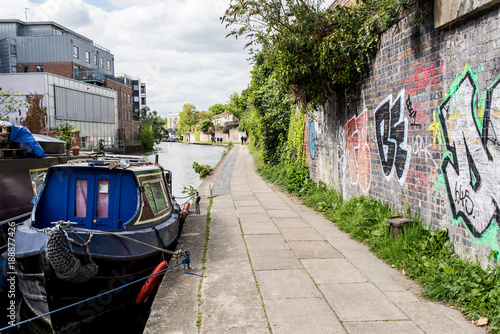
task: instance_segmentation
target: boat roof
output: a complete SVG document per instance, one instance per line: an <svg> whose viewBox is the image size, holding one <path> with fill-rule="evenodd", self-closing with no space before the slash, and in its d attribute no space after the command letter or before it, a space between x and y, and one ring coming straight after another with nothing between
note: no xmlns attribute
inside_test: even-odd
<svg viewBox="0 0 500 334"><path fill-rule="evenodd" d="M117 169L122 170L129 170L135 173L146 172L154 170L158 170L161 166L156 163L147 161L132 161L121 157L104 157L93 159L81 159L68 161L68 164L56 165L52 167L59 168L75 168L73 167L82 168L99 168L109 170Z"/></svg>

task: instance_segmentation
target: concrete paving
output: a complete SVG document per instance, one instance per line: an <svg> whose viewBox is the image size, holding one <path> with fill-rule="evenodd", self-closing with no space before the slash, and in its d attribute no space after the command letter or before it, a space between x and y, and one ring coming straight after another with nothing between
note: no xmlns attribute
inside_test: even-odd
<svg viewBox="0 0 500 334"><path fill-rule="evenodd" d="M223 158L211 175L204 180L199 190L202 196L201 215L190 214L179 242L179 248L191 250L191 271L205 274L203 278L187 275L178 267L165 275L156 297L144 333L180 334L203 333L384 333L487 333L484 328L477 327L466 320L459 311L423 299L418 285L370 253L365 245L353 240L320 214L301 204L299 200L264 182L254 169L253 161L246 146L241 146ZM202 262L207 226L207 210L211 202L205 267ZM219 195L212 195L211 189L216 189Z"/></svg>

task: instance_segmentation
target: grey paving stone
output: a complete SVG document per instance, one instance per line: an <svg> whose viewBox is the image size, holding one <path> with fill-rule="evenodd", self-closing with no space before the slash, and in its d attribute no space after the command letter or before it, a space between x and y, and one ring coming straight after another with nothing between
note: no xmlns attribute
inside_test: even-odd
<svg viewBox="0 0 500 334"><path fill-rule="evenodd" d="M267 211L271 218L278 217L299 217L299 216L295 211L288 209L289 210L281 209L277 210L273 209L267 210Z"/></svg>
<svg viewBox="0 0 500 334"><path fill-rule="evenodd" d="M371 321L369 322L345 322L343 323L349 334L399 334L403 333L408 334L420 334L425 333L416 325L410 321Z"/></svg>
<svg viewBox="0 0 500 334"><path fill-rule="evenodd" d="M286 228L279 228L280 231L285 239L285 240L289 241L306 240L324 240L323 236L314 229L310 227L288 227Z"/></svg>
<svg viewBox="0 0 500 334"><path fill-rule="evenodd" d="M260 289L264 300L273 299L300 298L322 297L316 286L312 281L304 269L290 269L288 270L280 270L258 271L255 272Z"/></svg>
<svg viewBox="0 0 500 334"><path fill-rule="evenodd" d="M245 238L248 250L264 250L268 251L281 250L289 250L288 246L280 234L272 234L270 235L251 235L245 236Z"/></svg>
<svg viewBox="0 0 500 334"><path fill-rule="evenodd" d="M277 234L281 233L279 231L274 224L268 223L251 222L241 223L244 235L259 234Z"/></svg>
<svg viewBox="0 0 500 334"><path fill-rule="evenodd" d="M323 298L305 298L301 299L276 299L264 301L267 310L270 321L273 334L303 334L346 333L345 329L336 317Z"/></svg>
<svg viewBox="0 0 500 334"><path fill-rule="evenodd" d="M239 213L238 215L241 222L244 223L248 222L253 223L253 222L258 223L264 223L273 224L273 220L271 219L267 213L261 213L257 214L253 213Z"/></svg>
<svg viewBox="0 0 500 334"><path fill-rule="evenodd" d="M300 260L310 275L317 284L338 283L354 283L367 282L367 278L362 274L344 258L338 258L334 259L306 259Z"/></svg>
<svg viewBox="0 0 500 334"><path fill-rule="evenodd" d="M323 258L344 258L331 244L324 240L307 240L305 241L288 241L288 244L294 252L296 256L300 259L312 259L314 258L318 259Z"/></svg>
<svg viewBox="0 0 500 334"><path fill-rule="evenodd" d="M302 269L302 265L300 263L291 251L292 250L275 250L271 251L265 250L251 250L249 252L252 263L254 270L269 270L292 269Z"/></svg>
<svg viewBox="0 0 500 334"><path fill-rule="evenodd" d="M266 213L266 210L261 206L238 206L237 209L237 211L239 215L244 213L259 214L259 213L264 214Z"/></svg>
<svg viewBox="0 0 500 334"><path fill-rule="evenodd" d="M468 333L472 334L477 333L485 333L485 329L478 327L467 321L459 311L431 302L420 302L397 303L398 307L410 317L416 325L418 325L424 332L429 333L443 334L448 333L458 333L463 334Z"/></svg>
<svg viewBox="0 0 500 334"><path fill-rule="evenodd" d="M397 307L392 302L388 300L386 296L371 283L357 283L349 284L323 284L318 286L337 315L341 321L362 321L385 320L408 320L408 317Z"/></svg>
<svg viewBox="0 0 500 334"><path fill-rule="evenodd" d="M277 217L272 218L272 219L279 228L290 227L310 227L310 225L303 219L299 217L287 217L283 218Z"/></svg>

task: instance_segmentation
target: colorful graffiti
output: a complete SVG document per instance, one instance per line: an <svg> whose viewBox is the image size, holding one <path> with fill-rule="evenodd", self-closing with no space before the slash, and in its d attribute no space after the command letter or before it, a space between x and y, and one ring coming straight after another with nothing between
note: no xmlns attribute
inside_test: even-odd
<svg viewBox="0 0 500 334"><path fill-rule="evenodd" d="M347 143L347 147L351 184L358 184L364 192L368 192L371 181L371 164L368 131L368 113L366 109L358 116L353 117L345 124L345 131Z"/></svg>
<svg viewBox="0 0 500 334"><path fill-rule="evenodd" d="M411 148L407 143L408 121L404 115L404 107L403 105L404 93L403 89L393 103L391 94L379 104L375 111L375 128L379 157L383 172L387 180L390 180L395 172L401 186L405 183L411 152Z"/></svg>
<svg viewBox="0 0 500 334"><path fill-rule="evenodd" d="M315 150L316 152L315 145L315 139L316 141L315 134L315 128L314 121L311 121L309 125L309 147L310 157L313 161L315 158Z"/></svg>
<svg viewBox="0 0 500 334"><path fill-rule="evenodd" d="M433 63L428 67L421 66L416 68L414 73L410 76L408 80L407 87L408 94L415 94L418 89L426 89L429 83L432 82L437 85L437 81L435 75L443 69L444 65L444 60L441 60L441 66L435 70Z"/></svg>
<svg viewBox="0 0 500 334"><path fill-rule="evenodd" d="M493 249L498 249L497 233L500 222L500 177L498 162L495 158L500 157L500 145L495 134L500 132L500 77L484 92L478 103L477 73L473 73L467 65L464 73L458 76L451 86L445 98L439 107L438 116L442 133L442 139L446 146L446 150L441 166L442 172L454 223L463 222L478 243L486 244Z"/></svg>

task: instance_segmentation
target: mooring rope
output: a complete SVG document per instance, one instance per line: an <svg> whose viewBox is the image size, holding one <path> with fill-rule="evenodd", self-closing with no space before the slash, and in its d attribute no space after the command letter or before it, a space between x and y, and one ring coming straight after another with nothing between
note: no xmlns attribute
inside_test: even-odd
<svg viewBox="0 0 500 334"><path fill-rule="evenodd" d="M74 303L46 313L26 320L20 322L3 328L0 328L0 332L9 329L22 325L41 318L61 311L78 305L100 297L113 292L147 279L153 276L159 275L182 264L184 265L184 273L197 276L203 277L203 275L186 271L186 266L187 264L189 269L190 257L190 252L186 250L182 253L186 254L186 258L181 261L181 262L174 265L166 268L154 274L152 274L134 281L130 283L125 284L119 287L86 299L82 301Z"/></svg>
<svg viewBox="0 0 500 334"><path fill-rule="evenodd" d="M181 252L183 251L178 250L174 252L169 250L160 248L141 241L126 236L121 234L109 231L99 230L92 230L74 227L70 226L72 227L66 228L67 231L75 231L86 232L96 234L103 234L112 235L126 240L146 246L173 256L178 256L183 253Z"/></svg>

